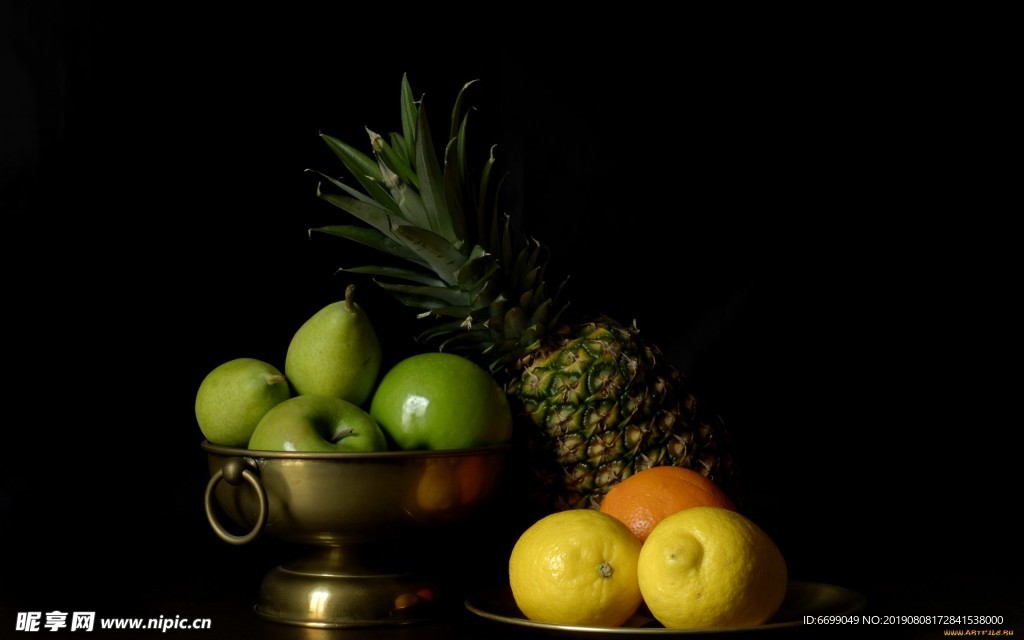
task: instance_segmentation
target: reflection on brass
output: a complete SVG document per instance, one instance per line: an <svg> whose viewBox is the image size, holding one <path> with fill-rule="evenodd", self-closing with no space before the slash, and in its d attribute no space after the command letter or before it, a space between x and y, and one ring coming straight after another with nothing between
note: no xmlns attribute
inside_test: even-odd
<svg viewBox="0 0 1024 640"><path fill-rule="evenodd" d="M473 509L481 499L492 491L496 478L490 473L485 459L478 457L466 457L462 458L436 458L425 461L420 475L416 481L415 491L410 494L405 504L405 509L410 516L419 521L436 522L457 520Z"/></svg>
<svg viewBox="0 0 1024 640"><path fill-rule="evenodd" d="M371 626L429 620L439 594L434 584L410 572L398 552L408 539L424 529L452 525L486 502L493 494L504 468L509 446L442 452L312 453L254 451L216 446L204 441L211 478L207 488L206 505L208 519L217 536L231 544L245 544L261 534L310 546L307 555L272 569L264 578L256 613L273 621L309 627ZM232 535L221 523L218 510L248 534Z"/></svg>

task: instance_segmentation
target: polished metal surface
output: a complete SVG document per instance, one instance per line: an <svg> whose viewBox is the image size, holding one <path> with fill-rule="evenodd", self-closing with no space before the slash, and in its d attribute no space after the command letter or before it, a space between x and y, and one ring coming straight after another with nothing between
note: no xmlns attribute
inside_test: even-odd
<svg viewBox="0 0 1024 640"><path fill-rule="evenodd" d="M516 606L511 590L507 588L482 592L467 599L464 606L476 615L494 622L541 631L551 636L618 638L626 639L641 636L675 637L713 635L750 635L802 626L804 616L848 616L859 613L867 602L861 594L839 586L817 582L789 581L785 598L776 615L765 624L754 626L718 628L666 629L648 615L635 615L621 627L592 627L543 623L527 619Z"/></svg>
<svg viewBox="0 0 1024 640"><path fill-rule="evenodd" d="M273 568L262 581L260 600L255 611L263 617L281 622L303 626L373 626L428 621L439 594L431 582L410 572L387 572L385 568L376 569L366 566L365 556L379 550L354 544L341 548L322 548L301 559Z"/></svg>
<svg viewBox="0 0 1024 640"><path fill-rule="evenodd" d="M206 512L212 528L223 541L241 545L263 535L310 546L306 556L272 569L264 579L256 611L260 616L280 622L310 627L370 626L428 620L440 594L432 582L411 572L397 550L403 547L402 540L421 530L453 525L491 498L502 475L510 446L440 452L312 453L255 451L217 446L204 442L211 477L206 492ZM217 514L222 511L241 533L231 533Z"/></svg>

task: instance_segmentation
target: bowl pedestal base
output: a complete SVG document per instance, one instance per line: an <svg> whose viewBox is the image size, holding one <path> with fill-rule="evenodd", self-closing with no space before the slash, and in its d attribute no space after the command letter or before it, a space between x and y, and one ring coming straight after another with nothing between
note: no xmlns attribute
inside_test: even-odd
<svg viewBox="0 0 1024 640"><path fill-rule="evenodd" d="M255 608L257 614L266 619L281 623L310 627L360 627L422 622L433 619L439 593L436 585L412 572L402 569L393 551L385 554L383 546L367 543L329 547L310 547L306 555L272 569L265 577L262 583L259 602Z"/></svg>

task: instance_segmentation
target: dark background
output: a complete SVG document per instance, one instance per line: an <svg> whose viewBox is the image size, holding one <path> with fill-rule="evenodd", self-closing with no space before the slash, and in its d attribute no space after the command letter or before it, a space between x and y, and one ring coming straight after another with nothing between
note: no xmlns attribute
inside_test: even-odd
<svg viewBox="0 0 1024 640"><path fill-rule="evenodd" d="M307 167L343 173L316 135L321 130L366 148L363 125L384 133L397 128L400 74L408 72L417 95L425 92L437 130L464 80L482 79L472 94L481 153L492 140L508 173L508 207L517 223L552 249L555 274L570 274L574 306L631 320L700 386L732 427L745 480L745 509L779 542L795 578L836 583L862 591L876 613L1021 615L1018 455L1012 444L1019 421L1019 234L1000 193L1011 175L1003 156L1010 91L1000 65L1005 41L974 22L928 17L846 29L824 19L816 29L766 29L760 15L669 25L649 17L604 19L596 27L512 17L493 27L414 30L422 21L323 9L231 12L158 3L130 11L80 3L0 2L0 213L3 221L8 415L0 489L0 600L5 612L93 606L106 616L192 611L214 618L225 603L248 603L264 570L281 559L273 542L232 549L212 536L200 507L207 473L191 405L201 377L224 360L248 355L281 364L290 335L313 311L340 297L347 281L331 274L364 258L346 242L308 239L309 226L346 220L317 198ZM367 283L361 290L395 358L413 348L409 316Z"/></svg>

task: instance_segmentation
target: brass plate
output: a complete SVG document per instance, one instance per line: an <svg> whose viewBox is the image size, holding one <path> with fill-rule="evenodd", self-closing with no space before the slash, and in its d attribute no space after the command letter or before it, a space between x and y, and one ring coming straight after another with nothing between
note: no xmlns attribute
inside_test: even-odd
<svg viewBox="0 0 1024 640"><path fill-rule="evenodd" d="M766 624L750 627L741 627L705 629L667 629L651 618L639 615L633 617L622 627L593 627L549 624L531 621L525 618L516 606L510 589L483 592L467 599L465 605L469 611L483 618L496 622L541 630L559 635L576 636L598 635L604 637L630 638L636 636L679 636L700 634L747 633L796 627L803 624L803 617L807 615L852 615L862 610L866 602L864 596L845 588L823 583L790 581L785 599L775 617Z"/></svg>

